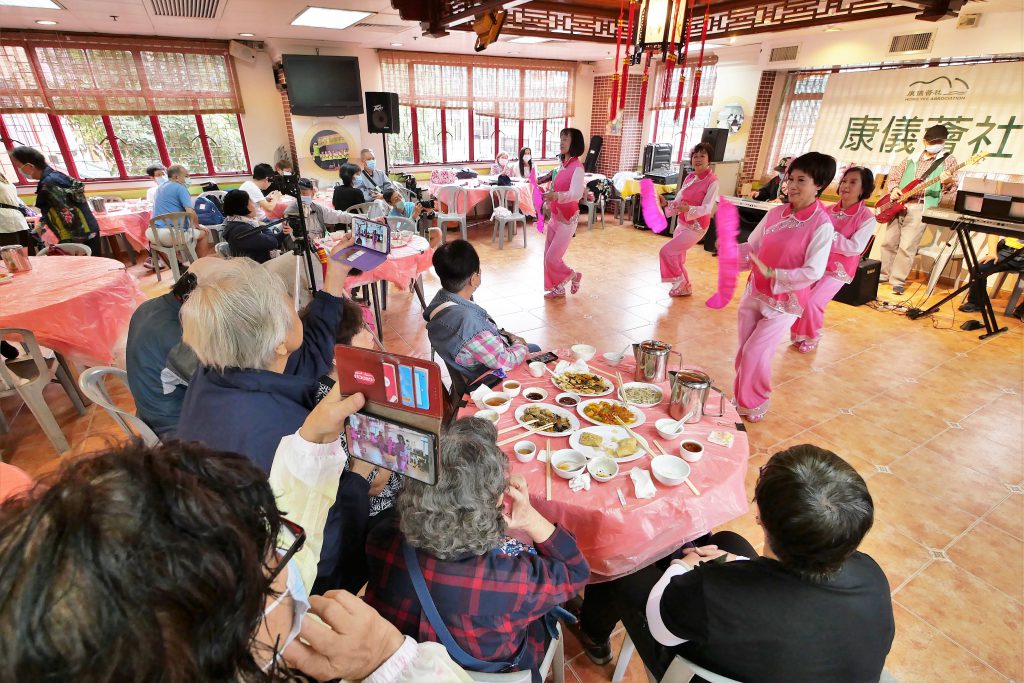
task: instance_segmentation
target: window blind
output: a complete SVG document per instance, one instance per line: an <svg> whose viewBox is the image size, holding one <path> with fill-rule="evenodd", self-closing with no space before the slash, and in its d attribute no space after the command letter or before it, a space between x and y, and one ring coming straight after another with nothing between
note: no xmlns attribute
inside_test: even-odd
<svg viewBox="0 0 1024 683"><path fill-rule="evenodd" d="M663 100L662 96L667 70L664 65L659 65L656 80L656 85L650 106L651 109L675 109L680 75L685 74L683 106L689 105L692 91L692 85L696 67L696 60L688 60L686 67L682 69L677 66L672 72L668 98ZM705 58L702 69L701 82L699 87L697 107L709 106L713 103L714 91L717 75L717 56L713 55Z"/></svg>

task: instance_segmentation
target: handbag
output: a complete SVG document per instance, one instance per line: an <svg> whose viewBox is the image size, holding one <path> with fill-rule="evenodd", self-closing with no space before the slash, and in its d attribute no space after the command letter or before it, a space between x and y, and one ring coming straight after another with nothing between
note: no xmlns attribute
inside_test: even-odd
<svg viewBox="0 0 1024 683"><path fill-rule="evenodd" d="M483 673L498 673L516 668L524 655L528 642L525 638L510 662L489 662L478 659L469 654L456 642L445 624L429 592L414 549L403 538L402 543L402 551L409 575L423 611L441 643L455 662L464 668ZM576 617L557 605L543 617L546 630L553 640L559 638L556 625L559 618L575 623Z"/></svg>
<svg viewBox="0 0 1024 683"><path fill-rule="evenodd" d="M449 185L456 184L457 178L456 174L450 169L434 169L431 173L430 183L434 185Z"/></svg>

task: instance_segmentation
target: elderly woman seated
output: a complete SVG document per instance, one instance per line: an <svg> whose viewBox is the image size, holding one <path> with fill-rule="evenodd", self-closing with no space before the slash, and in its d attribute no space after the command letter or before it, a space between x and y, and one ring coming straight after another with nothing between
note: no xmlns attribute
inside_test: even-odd
<svg viewBox="0 0 1024 683"><path fill-rule="evenodd" d="M472 417L457 421L443 436L439 479L435 487L408 479L398 501L399 524L380 525L371 532L367 545L371 578L366 591L366 601L408 636L435 642L445 630L451 636L448 650L457 663L473 671L532 670L535 681L540 681L537 671L546 644L545 615L580 591L589 577L589 567L570 532L549 522L531 506L525 479L508 476L508 458L496 445L496 430L492 423ZM413 583L423 581L423 597L434 602L441 624L429 617ZM532 542L527 545L508 536L515 530Z"/></svg>
<svg viewBox="0 0 1024 683"><path fill-rule="evenodd" d="M607 640L620 617L648 669L660 680L676 653L710 670L733 679L769 683L824 681L836 683L863 683L879 680L894 637L894 621L889 586L884 572L872 558L857 549L873 522L873 502L864 480L849 464L833 453L806 443L775 454L762 468L755 487L756 519L766 535L762 556L739 535L726 531L715 533L700 545L688 544L680 558L672 560L665 572L654 565L619 580L587 587L580 625L585 652L597 662L610 657Z"/></svg>
<svg viewBox="0 0 1024 683"><path fill-rule="evenodd" d="M440 645L415 643L352 594L341 591L309 599L298 560L321 535L322 510L304 515L302 499L338 477L345 460L337 434L348 415L363 404L359 395L342 402L336 393L291 436L281 442L274 467L296 468L309 459L326 461L312 477L291 479L291 491L268 484L265 472L243 457L177 441L155 448L131 446L78 458L67 463L46 485L0 505L0 634L0 681L113 681L295 681L281 659L322 681L340 678L388 683L449 683L465 679ZM324 621L304 618L307 610ZM288 521L278 505L288 505Z"/></svg>
<svg viewBox="0 0 1024 683"><path fill-rule="evenodd" d="M263 263L271 259L270 251L288 248L291 229L286 223L279 231L266 227L256 216L256 206L248 194L242 190L229 190L223 199L225 220L222 233L229 246L233 256L250 258L258 263Z"/></svg>
<svg viewBox="0 0 1024 683"><path fill-rule="evenodd" d="M269 473L275 449L281 438L296 431L314 405L319 378L332 369L336 330L341 316L347 266L331 258L323 289L316 293L303 323L298 317L281 279L249 259L231 259L223 265L215 281L198 284L180 310L184 340L195 352L202 366L193 377L183 404L176 436L182 440L201 442L214 449L244 454ZM324 552L321 557L316 592L338 587L359 588L345 582L339 560L347 541L355 543L364 536L369 507L367 480L371 468L359 464L342 478L337 497L328 517ZM336 251L353 244L350 236L337 244Z"/></svg>

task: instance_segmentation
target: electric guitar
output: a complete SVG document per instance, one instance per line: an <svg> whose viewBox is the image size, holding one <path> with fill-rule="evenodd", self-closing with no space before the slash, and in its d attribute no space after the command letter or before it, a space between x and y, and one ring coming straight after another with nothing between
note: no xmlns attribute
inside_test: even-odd
<svg viewBox="0 0 1024 683"><path fill-rule="evenodd" d="M889 222L906 211L906 201L934 184L941 182L941 175L926 181L924 177L913 180L900 190L900 197L894 201L888 194L879 199L875 206L876 218L878 222L883 223ZM964 168L978 163L987 156L990 152L979 152L956 167L954 173ZM925 177L933 170L929 168L929 172L924 174Z"/></svg>

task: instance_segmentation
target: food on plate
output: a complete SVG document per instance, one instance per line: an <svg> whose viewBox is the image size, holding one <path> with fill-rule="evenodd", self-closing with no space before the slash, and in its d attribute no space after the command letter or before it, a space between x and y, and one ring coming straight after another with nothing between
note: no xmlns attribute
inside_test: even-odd
<svg viewBox="0 0 1024 683"><path fill-rule="evenodd" d="M602 394L610 390L610 385L605 379L597 375L589 373L576 373L566 372L554 377L553 381L555 385L564 391L570 391L582 395L588 395L593 396Z"/></svg>
<svg viewBox="0 0 1024 683"><path fill-rule="evenodd" d="M570 421L566 417L556 414L550 410L539 406L530 406L524 412L521 419L523 423L534 421L530 426L534 431L560 433L570 431L571 427Z"/></svg>
<svg viewBox="0 0 1024 683"><path fill-rule="evenodd" d="M584 446L600 448L604 441L601 436L592 432L584 432L580 438L580 444Z"/></svg>
<svg viewBox="0 0 1024 683"><path fill-rule="evenodd" d="M639 447L639 443L638 440L632 437L628 437L618 441L616 447L615 452L611 454L615 457L627 457L636 452Z"/></svg>
<svg viewBox="0 0 1024 683"><path fill-rule="evenodd" d="M630 409L620 403L607 401L598 401L586 405L583 410L584 415L592 420L605 424L612 425L620 425L619 420L627 425L631 425L637 421L636 417Z"/></svg>
<svg viewBox="0 0 1024 683"><path fill-rule="evenodd" d="M634 403L647 405L660 403L663 398L663 394L660 390L649 387L629 387L623 389L622 393L625 400Z"/></svg>

